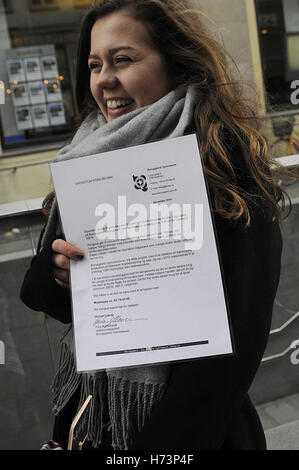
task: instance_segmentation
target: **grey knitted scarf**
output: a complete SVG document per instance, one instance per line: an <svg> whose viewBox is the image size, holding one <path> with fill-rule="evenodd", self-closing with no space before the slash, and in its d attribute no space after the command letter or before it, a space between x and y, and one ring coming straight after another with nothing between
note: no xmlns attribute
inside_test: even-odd
<svg viewBox="0 0 299 470"><path fill-rule="evenodd" d="M103 429L107 426L112 430L112 445L115 450L129 449L136 434L141 431L152 410L162 398L168 383L170 372L170 365L155 365L142 367L111 369L89 373L77 373L75 363L72 328L69 328L61 341L62 345L60 363L52 385L53 399L53 411L56 415L62 410L76 390L80 388L80 408L88 395L92 395L91 413L87 422L81 424L87 427L87 439L92 442L94 447L98 447L101 442ZM197 92L195 88L178 87L153 104L135 110L107 123L102 115L93 113L86 118L76 133L71 143L58 152L53 161L59 161L91 155L126 147L133 146L164 139L182 136L192 123L197 99ZM41 243L41 250L46 245L53 234L61 232L56 199L54 200ZM105 422L105 410L109 418Z"/></svg>

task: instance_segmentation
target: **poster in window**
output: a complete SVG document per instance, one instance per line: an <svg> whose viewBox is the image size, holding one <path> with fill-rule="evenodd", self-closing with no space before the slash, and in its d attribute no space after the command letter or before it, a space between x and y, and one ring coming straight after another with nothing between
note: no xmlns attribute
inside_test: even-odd
<svg viewBox="0 0 299 470"><path fill-rule="evenodd" d="M21 84L13 85L11 87L12 93L12 97L14 106L24 106L29 104L29 99L27 85L24 83L19 83Z"/></svg>
<svg viewBox="0 0 299 470"><path fill-rule="evenodd" d="M42 77L40 62L38 57L34 57L32 58L28 58L24 59L25 68L26 72L27 80L40 80Z"/></svg>
<svg viewBox="0 0 299 470"><path fill-rule="evenodd" d="M54 126L58 125L62 125L66 123L64 108L63 103L61 102L59 103L52 103L48 105L48 109L50 122L50 125Z"/></svg>
<svg viewBox="0 0 299 470"><path fill-rule="evenodd" d="M7 63L7 68L8 72L9 80L11 83L24 82L25 80L25 73L24 69L23 62L22 60L17 59L15 60L8 60Z"/></svg>
<svg viewBox="0 0 299 470"><path fill-rule="evenodd" d="M35 128L45 127L49 127L49 119L48 117L47 108L45 104L39 104L41 105L36 105L31 108L33 117L33 123Z"/></svg>
<svg viewBox="0 0 299 470"><path fill-rule="evenodd" d="M45 79L50 78L55 78L58 74L58 70L56 58L55 56L44 56L42 57L41 58L41 64L43 76Z"/></svg>
<svg viewBox="0 0 299 470"><path fill-rule="evenodd" d="M33 124L31 112L29 105L25 107L16 107L15 110L16 121L18 130L24 130L31 129L33 128Z"/></svg>
<svg viewBox="0 0 299 470"><path fill-rule="evenodd" d="M31 104L34 104L45 103L46 99L45 98L44 86L42 82L43 81L38 81L34 82L29 82L28 85L29 96Z"/></svg>
<svg viewBox="0 0 299 470"><path fill-rule="evenodd" d="M46 100L49 102L53 102L62 101L62 97L61 90L60 81L56 79L54 80L46 80L45 86Z"/></svg>

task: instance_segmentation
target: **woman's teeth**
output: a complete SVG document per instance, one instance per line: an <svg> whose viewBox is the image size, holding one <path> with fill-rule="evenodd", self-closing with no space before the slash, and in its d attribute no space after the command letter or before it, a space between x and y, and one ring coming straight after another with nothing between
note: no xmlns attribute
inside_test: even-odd
<svg viewBox="0 0 299 470"><path fill-rule="evenodd" d="M130 104L134 101L133 99L130 99L126 100L107 100L107 107L110 109L115 109L117 108L126 106Z"/></svg>

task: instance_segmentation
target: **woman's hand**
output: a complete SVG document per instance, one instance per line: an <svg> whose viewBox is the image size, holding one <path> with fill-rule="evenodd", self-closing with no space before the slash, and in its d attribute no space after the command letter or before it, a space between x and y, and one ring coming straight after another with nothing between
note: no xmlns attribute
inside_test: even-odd
<svg viewBox="0 0 299 470"><path fill-rule="evenodd" d="M69 277L70 263L70 259L77 261L83 258L84 254L79 249L62 239L56 239L52 244L52 249L54 253L52 257L53 270L53 274L56 281L59 285L66 289L69 289Z"/></svg>

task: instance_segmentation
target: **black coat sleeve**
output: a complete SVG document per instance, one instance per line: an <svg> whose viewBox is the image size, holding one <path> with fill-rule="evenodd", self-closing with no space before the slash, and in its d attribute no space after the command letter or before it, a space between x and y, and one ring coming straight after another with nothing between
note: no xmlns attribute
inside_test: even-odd
<svg viewBox="0 0 299 470"><path fill-rule="evenodd" d="M38 245L37 253L31 261L31 264L25 275L20 293L20 297L23 303L32 310L41 311L58 320L64 323L68 323L72 321L70 292L59 285L55 280L52 271L52 250L51 246L53 241L58 238L63 238L62 234L53 236L42 250L39 250L42 231Z"/></svg>
<svg viewBox="0 0 299 470"><path fill-rule="evenodd" d="M260 215L254 221L250 229L244 231L216 218L216 229L225 285L226 289L234 342L235 354L231 356L210 358L178 363L173 365L170 381L164 395L141 432L137 435L133 444L133 449L188 449L207 450L220 449L247 395L263 355L268 339L271 322L273 305L280 275L280 265L282 245L280 230L277 223L267 222Z"/></svg>

